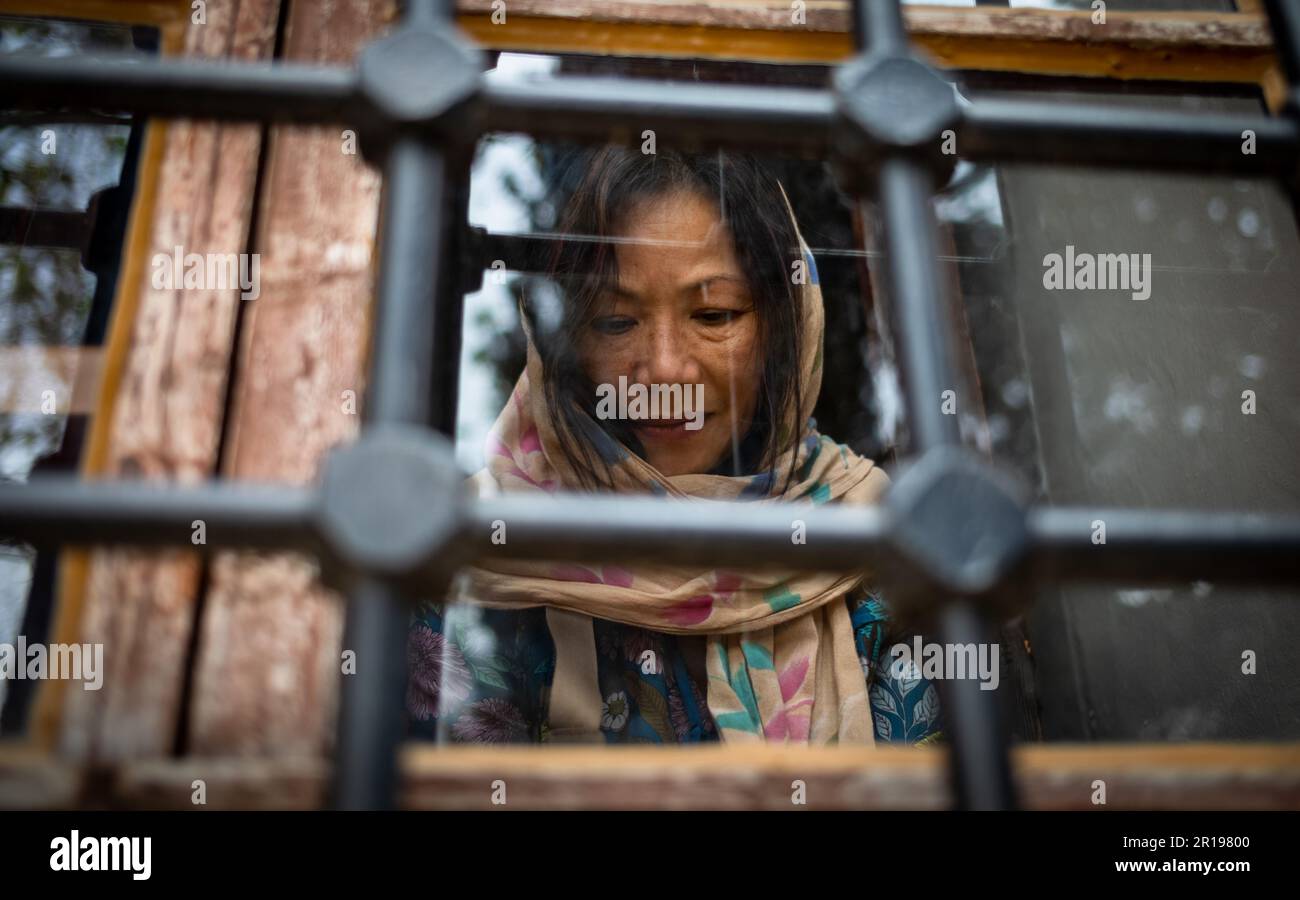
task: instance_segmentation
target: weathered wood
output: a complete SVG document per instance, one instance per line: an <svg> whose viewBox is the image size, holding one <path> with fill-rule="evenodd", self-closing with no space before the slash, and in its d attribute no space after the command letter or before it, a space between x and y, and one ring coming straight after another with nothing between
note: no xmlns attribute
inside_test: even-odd
<svg viewBox="0 0 1300 900"><path fill-rule="evenodd" d="M508 809L796 810L801 809L945 809L951 804L943 751L927 748L786 748L775 745L715 746L686 748L590 748L530 750L513 748L409 747L404 756L404 809L500 809L492 801L495 786L504 781ZM791 803L797 780L803 782L806 806Z"/></svg>
<svg viewBox="0 0 1300 900"><path fill-rule="evenodd" d="M1065 75L1259 83L1274 65L1269 28L1259 14L1176 12L1109 13L1105 25L1093 25L1090 11L987 7L969 8L909 6L905 12L908 29L916 44L946 67ZM784 62L836 62L852 54L847 2L808 2L804 22L793 21L790 3L776 0L736 0L732 2L659 2L655 0L510 0L506 22L493 24L491 0L459 0L460 25L476 40L493 49L707 58Z"/></svg>
<svg viewBox="0 0 1300 900"><path fill-rule="evenodd" d="M404 805L409 808L492 809L492 782L505 780L509 808L690 809L792 809L792 780L803 780L810 809L945 809L952 804L946 751L936 748L785 748L773 745L679 749L588 748L568 750L412 748L406 752ZM1193 744L1189 745L1043 745L1013 747L1012 762L1024 806L1035 809L1300 809L1300 746L1293 744L1249 745ZM1097 779L1106 782L1106 806L1092 804Z"/></svg>
<svg viewBox="0 0 1300 900"><path fill-rule="evenodd" d="M190 17L190 2L186 0L0 0L0 13L27 15L160 26L183 25ZM177 33L183 37L183 26Z"/></svg>
<svg viewBox="0 0 1300 900"><path fill-rule="evenodd" d="M950 6L908 5L903 12L909 32L915 36L929 35L1007 37L1046 40L1179 44L1194 42L1218 46L1249 46L1270 41L1268 27L1262 15L1213 12L1108 12L1105 25L1093 25L1091 10L998 7L956 8ZM798 21L788 0L527 0L509 0L507 20L492 27L509 28L509 18L543 18L772 31L849 33L851 27L849 0L808 0L803 21ZM457 0L458 15L492 17L494 0Z"/></svg>
<svg viewBox="0 0 1300 900"><path fill-rule="evenodd" d="M59 761L40 748L32 745L20 746L0 743L0 809L19 809L26 810L75 808L83 793L84 768Z"/></svg>
<svg viewBox="0 0 1300 900"><path fill-rule="evenodd" d="M190 758L178 760L159 760L127 765L114 772L103 796L85 795L82 802L105 802L112 807L133 809L286 810L322 809L327 803L329 765L320 757L257 759L234 757ZM195 804L195 781L202 781L204 805Z"/></svg>
<svg viewBox="0 0 1300 900"><path fill-rule="evenodd" d="M681 748L408 747L402 757L402 806L409 809L501 809L492 803L495 782L505 781L506 809L946 809L952 803L946 751L940 748L791 748L774 745L716 746ZM1011 757L1023 806L1038 810L1128 810L1145 809L1300 810L1300 744L1214 744L1024 745L1012 748ZM130 762L87 779L81 769L37 757L7 758L0 747L0 808L101 806L136 809L193 809L193 781L204 781L208 809L309 809L321 807L327 795L328 767L320 758L247 759L195 758ZM803 781L807 806L791 803L795 780ZM1106 782L1106 804L1093 804L1097 781Z"/></svg>
<svg viewBox="0 0 1300 900"><path fill-rule="evenodd" d="M180 245L188 252L237 254L245 251L260 144L260 128L247 125L215 125L183 121L154 125L143 158L139 212L146 239L128 247L111 330L97 424L84 469L87 475L191 482L214 474L238 301L237 291L154 290L149 260ZM69 691L56 681L43 691L37 714L38 740L62 723L59 745L68 754L109 759L166 754L174 743L199 576L198 560L179 551L156 555L106 550L92 555L84 585L77 583L78 561L64 568L57 632L61 639L104 643L106 675L102 691ZM280 0L211 0L205 25L189 25L181 49L185 55L256 60L271 56Z"/></svg>
<svg viewBox="0 0 1300 900"><path fill-rule="evenodd" d="M246 310L223 475L233 479L303 483L313 479L324 451L354 435L359 425L355 402L348 412L344 391L362 396L381 177L357 155L344 154L341 130L273 130L257 244L262 257L262 295ZM200 755L234 754L299 756L325 752L331 741L338 685L343 608L338 597L316 585L311 562L285 556L224 555L215 561L202 626L190 727L191 751ZM317 63L346 63L394 15L391 0L351 0L320 7L300 3L291 8L284 53L289 60Z"/></svg>

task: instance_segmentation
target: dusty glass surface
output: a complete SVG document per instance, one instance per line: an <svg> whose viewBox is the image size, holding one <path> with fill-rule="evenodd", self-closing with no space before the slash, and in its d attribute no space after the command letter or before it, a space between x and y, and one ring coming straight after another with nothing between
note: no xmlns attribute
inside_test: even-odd
<svg viewBox="0 0 1300 900"><path fill-rule="evenodd" d="M107 191L120 183L132 130L131 117L103 114L57 114L0 112L0 205L4 211L0 264L0 481L25 481L33 472L74 469L79 459L99 381L99 356L116 274L124 210L111 211ZM123 25L0 16L0 53L45 56L156 52L156 33ZM0 543L0 643L10 644L25 630L30 640L41 640L48 619L54 555L42 556L44 571L31 547ZM28 596L39 590L41 610L28 609ZM97 220L102 234L98 243L92 242ZM0 705L8 684L0 678Z"/></svg>
<svg viewBox="0 0 1300 900"><path fill-rule="evenodd" d="M1300 374L1294 360L1299 324L1295 288L1300 258L1294 207L1280 185L1265 180L1039 166L966 167L964 190L936 205L957 247L964 312L980 379L971 438L1024 475L1042 503L1147 509L1293 511L1300 506L1300 473L1293 452L1300 434ZM1048 737L1159 740L1296 737L1300 716L1300 657L1285 635L1296 627L1295 593L1197 582L1156 588L1063 586L1044 591L1028 623L1042 702L1042 726ZM1125 106L1244 113L1263 111L1259 98L1246 94L1192 95L1183 88L1131 84L1119 92L1046 79L1014 87L1005 79L990 77L967 96L1010 95Z"/></svg>
<svg viewBox="0 0 1300 900"><path fill-rule="evenodd" d="M1266 181L1042 166L977 166L961 161L934 201L941 227L940 261L961 299L952 312L964 375L956 407L965 441L1021 475L1041 503L1180 509L1291 510L1300 498L1300 480L1292 458L1300 421L1300 381L1293 363L1297 239L1293 209L1279 186ZM574 234L570 205L593 166L591 150L508 135L491 135L478 147L470 209L471 224L494 234L532 237L507 243L466 306L457 453L467 473L514 456L522 447L495 445L490 434L525 364L520 299L552 333L599 324L589 357L574 351L582 374L691 374L702 294L676 308L682 319L659 319L659 282L675 286L685 252L714 226L726 203L718 176L739 158L714 155L690 169L702 189L671 194L660 204L632 204L647 169L678 167L677 147L644 147L633 128L610 138L619 148L606 200L615 201L601 232L629 283L597 279L590 322L578 323L565 312L589 282L579 269L553 271L577 243L591 258L592 230ZM1297 624L1291 594L1197 583L1156 589L1051 587L1027 616L1005 623L992 659L1006 732L1013 739L1080 740L1282 739L1296 736L1300 698L1295 652L1282 637ZM875 216L841 193L825 160L759 158L755 164L783 187L816 270L825 315L824 371L814 413L820 432L892 473L907 426L888 334L888 303ZM544 609L535 608L504 632L473 604L454 604L442 629L417 629L412 654L416 729L448 741L546 739L545 695L516 688L537 673L554 674ZM1239 88L1191 92L1187 86L1017 78L969 73L961 88L969 99L1003 94L1186 110L1260 111L1260 99ZM569 72L761 83L824 85L827 70L814 67L734 67L702 62L505 56L495 78ZM879 659L864 659L876 740L923 737L942 725L930 678L879 691ZM655 699L631 682L601 697L605 740L701 740L679 716L656 730ZM594 637L603 667L664 653L653 629L631 630L599 621ZM702 457L686 459L680 472L726 471L743 458L743 414ZM895 623L887 588L872 595L886 610L875 636L886 653L903 640L928 642L926 623ZM626 587L628 569L595 563L563 572L563 579L601 589ZM497 652L526 633L544 635L527 662ZM711 384L729 404L743 367L732 361ZM671 464L673 454L622 439L634 458ZM499 690L481 716L457 717L482 699L472 688L485 683ZM701 590L700 616L729 595L714 583ZM698 647L680 653L707 685ZM757 265L751 254L735 274L750 276L750 302ZM436 710L448 702L458 713L440 727ZM431 689L443 665L454 689ZM598 422L591 377L583 401ZM534 435L523 449L531 456L545 443ZM563 495L567 484L529 486ZM626 435L606 422L602 434Z"/></svg>
<svg viewBox="0 0 1300 900"><path fill-rule="evenodd" d="M466 298L457 443L458 460L487 494L512 491L553 496L608 492L728 501L796 503L865 502L882 489L899 399L894 379L871 322L871 290L858 210L840 193L823 161L695 151L634 128L635 139L587 148L505 134L488 136L478 147L469 208L470 224L491 235L481 289ZM599 691L586 691L600 738L610 743L714 740L729 727L799 741L832 727L812 711L819 637L801 643L768 626L770 616L804 603L832 608L859 651L839 675L862 700L859 738L917 743L939 737L938 689L923 678L898 685L871 674L898 623L888 623L879 591L862 579L674 565L653 559L642 565L558 562L530 569L528 582L511 583L512 595L580 594L586 609L625 601L641 610L618 621L596 619L578 641L595 652ZM454 742L561 741L550 689L566 659L546 609L503 611L462 603L422 612L412 632L408 712L418 735ZM624 67L636 76L726 81L751 74L727 66L504 55L493 78L560 72L604 73ZM728 647L693 627L735 621ZM453 599L483 599L481 583L459 581ZM527 321L536 357L524 382ZM786 72L816 81L823 71Z"/></svg>

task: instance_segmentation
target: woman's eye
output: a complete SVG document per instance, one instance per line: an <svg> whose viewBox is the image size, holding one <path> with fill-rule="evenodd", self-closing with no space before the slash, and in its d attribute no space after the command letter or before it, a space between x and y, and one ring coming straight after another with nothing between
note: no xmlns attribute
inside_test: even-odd
<svg viewBox="0 0 1300 900"><path fill-rule="evenodd" d="M614 335L625 333L635 325L636 321L630 317L620 316L608 316L595 318L592 324L595 329L603 334Z"/></svg>
<svg viewBox="0 0 1300 900"><path fill-rule="evenodd" d="M736 310L706 310L696 313L696 319L706 325L721 325L728 324L743 315L744 311Z"/></svg>

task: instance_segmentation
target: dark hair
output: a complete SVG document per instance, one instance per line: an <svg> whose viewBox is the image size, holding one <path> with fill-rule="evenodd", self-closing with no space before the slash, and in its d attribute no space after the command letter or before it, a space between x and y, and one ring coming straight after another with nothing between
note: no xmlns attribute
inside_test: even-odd
<svg viewBox="0 0 1300 900"><path fill-rule="evenodd" d="M685 189L695 191L716 203L733 239L741 268L747 274L758 323L762 373L754 419L741 443L755 459L728 474L753 474L744 470L766 467L774 485L776 460L800 438L801 422L782 428L783 419L798 408L803 386L800 368L805 329L791 276L793 261L798 258L798 239L776 179L751 157L728 153L689 155L674 151L649 154L612 144L585 153L576 159L582 174L562 210L557 229L565 238L556 242L548 269L563 294L562 315L552 316L550 329L540 322L535 304L525 304L544 366L546 399L555 414L561 448L581 477L590 476L592 488L612 485L608 459L584 440L595 417L595 387L582 370L575 339L591 323L599 295L618 279L616 245L605 239L616 237L626 211L639 201ZM625 422L596 420L604 431L643 456L643 448Z"/></svg>

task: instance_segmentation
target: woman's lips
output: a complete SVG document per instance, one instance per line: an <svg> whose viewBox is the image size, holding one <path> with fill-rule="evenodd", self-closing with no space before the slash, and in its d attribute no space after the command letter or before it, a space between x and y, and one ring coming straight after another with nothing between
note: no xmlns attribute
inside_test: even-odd
<svg viewBox="0 0 1300 900"><path fill-rule="evenodd" d="M706 413L701 422L701 429L687 429L687 424L693 424L692 420L685 419L679 420L643 420L634 424L633 429L642 440L664 442L685 440L699 433L708 417Z"/></svg>

